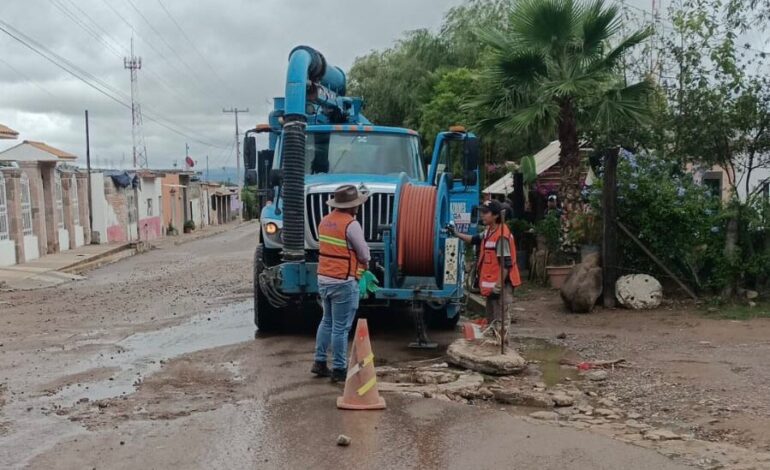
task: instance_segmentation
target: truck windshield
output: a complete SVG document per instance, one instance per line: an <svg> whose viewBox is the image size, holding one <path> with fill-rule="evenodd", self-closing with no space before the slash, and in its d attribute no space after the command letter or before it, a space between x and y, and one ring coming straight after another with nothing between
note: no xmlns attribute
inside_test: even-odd
<svg viewBox="0 0 770 470"><path fill-rule="evenodd" d="M364 132L359 133L343 132L345 133L308 133L306 148L306 174L326 173L331 174L343 174L347 173L362 174L396 175L403 172L415 179L423 179L423 174L419 150L419 141L417 136L404 134L391 134Z"/></svg>

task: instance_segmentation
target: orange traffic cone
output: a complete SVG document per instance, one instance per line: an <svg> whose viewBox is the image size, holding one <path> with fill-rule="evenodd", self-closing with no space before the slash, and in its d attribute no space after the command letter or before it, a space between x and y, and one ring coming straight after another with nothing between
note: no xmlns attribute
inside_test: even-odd
<svg viewBox="0 0 770 470"><path fill-rule="evenodd" d="M366 319L359 319L350 352L349 363L343 396L337 398L337 407L341 409L358 410L369 410L384 409L386 405L384 399L379 396L376 380L376 374L374 366L374 357L369 338L368 325Z"/></svg>

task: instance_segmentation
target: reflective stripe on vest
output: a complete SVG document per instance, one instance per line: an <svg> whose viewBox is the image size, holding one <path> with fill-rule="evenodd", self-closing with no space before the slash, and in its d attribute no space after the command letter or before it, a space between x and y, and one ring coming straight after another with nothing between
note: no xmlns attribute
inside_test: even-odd
<svg viewBox="0 0 770 470"><path fill-rule="evenodd" d="M359 267L358 261L354 250L348 247L346 236L347 228L355 219L349 214L335 210L322 219L318 227L319 241L319 261L317 274L338 279L347 279L351 277L358 279L364 271L363 267Z"/></svg>
<svg viewBox="0 0 770 470"><path fill-rule="evenodd" d="M498 229L491 233L486 234L478 263L479 281L479 286L482 296L489 296L500 280L500 266L496 249L498 241L502 235L508 241L512 264L508 277L511 285L515 287L521 285L520 275L516 261L516 248L514 239L510 231L507 226L502 226L502 230Z"/></svg>

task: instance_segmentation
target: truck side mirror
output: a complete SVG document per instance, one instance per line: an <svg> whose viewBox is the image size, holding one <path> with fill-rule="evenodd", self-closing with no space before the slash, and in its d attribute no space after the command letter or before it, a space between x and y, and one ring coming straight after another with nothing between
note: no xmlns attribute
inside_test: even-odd
<svg viewBox="0 0 770 470"><path fill-rule="evenodd" d="M244 139L243 148L243 152L244 164L245 170L252 170L256 169L256 158L257 154L256 147L256 139L250 136L246 136Z"/></svg>
<svg viewBox="0 0 770 470"><path fill-rule="evenodd" d="M478 167L480 150L479 142L477 138L473 137L469 137L464 140L463 153L463 158L464 176L463 181L466 186L473 186L477 184L477 180L476 171Z"/></svg>
<svg viewBox="0 0 770 470"><path fill-rule="evenodd" d="M282 170L280 169L272 169L270 172L270 185L273 187L280 186L282 182Z"/></svg>

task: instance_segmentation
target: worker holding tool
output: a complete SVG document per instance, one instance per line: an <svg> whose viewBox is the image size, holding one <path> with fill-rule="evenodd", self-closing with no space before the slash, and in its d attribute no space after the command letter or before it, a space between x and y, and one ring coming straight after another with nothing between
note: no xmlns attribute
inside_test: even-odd
<svg viewBox="0 0 770 470"><path fill-rule="evenodd" d="M347 374L347 347L348 337L359 303L359 279L373 277L365 270L370 260L370 253L361 225L355 218L360 206L368 199L368 194L359 192L354 185L343 185L335 190L333 198L326 203L334 209L321 220L318 228L319 240L318 287L323 309L323 317L317 331L315 357L311 372L320 377L331 377L332 382L344 382ZM327 364L327 352L330 346L333 353L332 368L330 371Z"/></svg>
<svg viewBox="0 0 770 470"><path fill-rule="evenodd" d="M507 331L507 325L502 325L503 307L506 312L506 322L510 322L510 306L513 300L514 288L521 284L520 276L515 258L516 250L514 238L508 226L503 223L504 211L508 212L511 208L495 200L487 200L479 208L481 219L486 228L482 233L473 235L456 232L453 225L447 227L449 234L456 236L465 242L481 247L477 268L480 292L486 299L486 311L488 320L496 332ZM505 307L501 306L500 297L502 292Z"/></svg>

